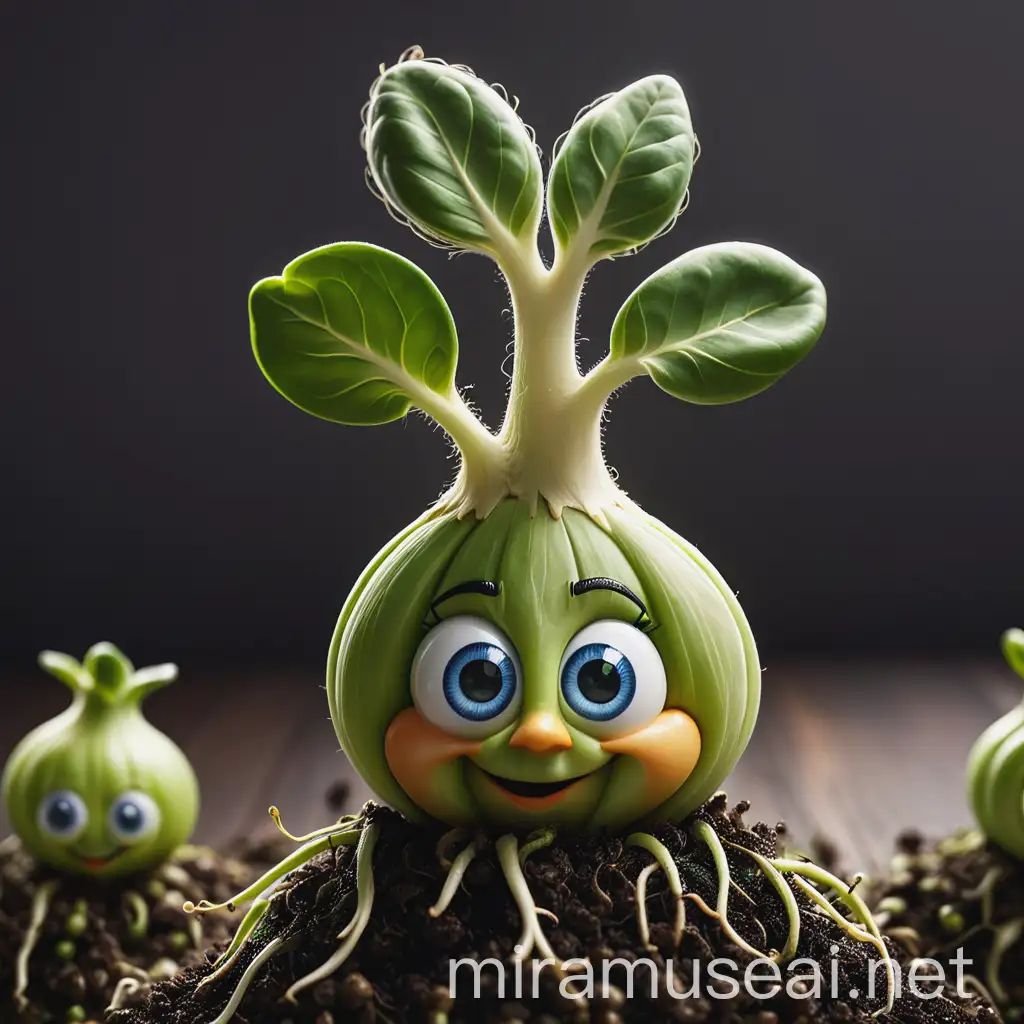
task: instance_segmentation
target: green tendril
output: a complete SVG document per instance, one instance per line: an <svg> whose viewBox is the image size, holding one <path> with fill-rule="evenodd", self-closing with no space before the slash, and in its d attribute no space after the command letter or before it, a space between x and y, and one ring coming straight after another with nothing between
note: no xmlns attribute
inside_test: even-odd
<svg viewBox="0 0 1024 1024"><path fill-rule="evenodd" d="M293 940L280 936L271 941L258 953L247 967L223 1010L211 1024L228 1024L237 1010L247 990L256 976L264 965L275 956L284 951Z"/></svg>
<svg viewBox="0 0 1024 1024"><path fill-rule="evenodd" d="M648 917L646 909L646 888L648 877L660 867L656 861L642 868L636 882L636 906L638 931L644 948L650 951L656 948L650 941L650 933Z"/></svg>
<svg viewBox="0 0 1024 1024"><path fill-rule="evenodd" d="M447 855L454 844L462 840L469 834L469 829L461 826L449 830L442 835L435 846L435 854L442 868L448 870L453 863Z"/></svg>
<svg viewBox="0 0 1024 1024"><path fill-rule="evenodd" d="M363 831L346 825L304 845L284 859L249 886L226 902L219 904L213 904L205 900L197 904L187 900L182 906L186 913L207 913L219 910L227 910L233 912L237 906L264 892L267 888L282 877L324 851L342 845L354 845Z"/></svg>
<svg viewBox="0 0 1024 1024"><path fill-rule="evenodd" d="M140 894L133 890L128 890L123 897L123 909L129 933L132 939L141 940L148 934L149 912L148 906Z"/></svg>
<svg viewBox="0 0 1024 1024"><path fill-rule="evenodd" d="M498 858L508 885L519 910L523 923L523 929L518 944L518 951L513 954L513 961L524 961L536 947L544 957L553 960L558 970L564 972L562 961L555 953L544 933L538 918L539 909L536 905L523 872L519 857L518 842L514 834L509 833L499 838L496 843Z"/></svg>
<svg viewBox="0 0 1024 1024"><path fill-rule="evenodd" d="M59 880L50 880L39 885L32 900L29 924L17 953L15 964L15 986L13 992L13 998L20 1012L24 1011L29 1004L25 995L29 984L29 960L38 940L52 901L53 896L59 886Z"/></svg>
<svg viewBox="0 0 1024 1024"><path fill-rule="evenodd" d="M550 846L556 837L557 833L556 829L548 827L537 830L529 835L517 854L520 865L524 865L529 856L536 851Z"/></svg>
<svg viewBox="0 0 1024 1024"><path fill-rule="evenodd" d="M653 836L647 833L634 833L627 837L625 844L628 847L641 847L652 855L666 876L670 890L676 901L676 917L673 934L675 948L679 946L686 926L686 913L682 883L676 864L667 848Z"/></svg>
<svg viewBox="0 0 1024 1024"><path fill-rule="evenodd" d="M891 1012L895 996L895 974L891 958L879 928L869 908L857 893L833 874L809 862L787 859L773 860L774 866L784 873L790 873L808 896L855 939L872 943L880 953L885 963L888 987L886 1006L871 1016L877 1017ZM805 878L835 892L838 898L852 913L864 930L852 924L836 910L832 903L819 893L812 885L805 883Z"/></svg>
<svg viewBox="0 0 1024 1024"><path fill-rule="evenodd" d="M428 913L430 917L435 918L443 914L450 904L462 881L469 865L482 847L484 842L483 838L478 838L462 850L450 864L450 868L443 887L438 899L434 905L429 908Z"/></svg>
<svg viewBox="0 0 1024 1024"><path fill-rule="evenodd" d="M986 963L986 981L997 1003L1004 1005L1009 1002L1009 995L999 978L1003 957L1010 948L1020 941L1024 924L1024 919L1017 918L995 928L992 945Z"/></svg>
<svg viewBox="0 0 1024 1024"><path fill-rule="evenodd" d="M737 946L755 957L762 957L762 953L744 939L735 929L728 920L728 897L732 879L726 851L716 831L707 822L697 822L695 833L710 849L719 877L719 886L715 911L710 910L702 899L694 893L687 894L706 914L717 920L726 936ZM775 953L773 959L778 960L779 953Z"/></svg>
<svg viewBox="0 0 1024 1024"><path fill-rule="evenodd" d="M241 922L229 946L215 962L213 971L197 985L196 992L209 984L215 983L229 973L238 961L249 938L269 908L270 903L269 899L258 899L251 906Z"/></svg>
<svg viewBox="0 0 1024 1024"><path fill-rule="evenodd" d="M783 949L778 955L778 962L788 962L796 955L801 929L801 923L799 907L792 890L781 873L772 862L757 852L731 842L730 846L752 858L780 896L786 910L789 927L787 941Z"/></svg>
<svg viewBox="0 0 1024 1024"><path fill-rule="evenodd" d="M304 843L323 836L335 834L359 820L360 815L345 815L333 824L310 832L302 836L296 836L286 829L282 821L279 809L272 804L268 809L268 813L273 820L279 832L293 841L299 843Z"/></svg>
<svg viewBox="0 0 1024 1024"><path fill-rule="evenodd" d="M293 983L282 998L287 1002L296 1003L298 993L335 973L343 964L357 944L370 919L375 892L372 861L373 850L379 833L379 825L370 823L363 828L359 838L356 854L357 907L353 918L337 937L344 942L333 955L321 966Z"/></svg>

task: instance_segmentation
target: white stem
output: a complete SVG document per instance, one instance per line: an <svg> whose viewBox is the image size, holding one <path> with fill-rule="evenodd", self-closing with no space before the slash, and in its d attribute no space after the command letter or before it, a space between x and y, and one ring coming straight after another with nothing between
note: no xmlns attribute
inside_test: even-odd
<svg viewBox="0 0 1024 1024"><path fill-rule="evenodd" d="M617 501L619 493L604 462L601 444L601 419L604 403L580 403L579 396L584 379L578 369L575 338L578 306L586 268L564 264L551 272L534 267L504 268L509 282L515 323L515 362L506 416L499 437L507 456L509 492L535 505L542 496L557 517L564 506L578 507L596 515L602 508Z"/></svg>
<svg viewBox="0 0 1024 1024"><path fill-rule="evenodd" d="M511 292L515 331L515 360L505 420L497 437L487 432L457 394L440 399L429 394L413 396L417 404L448 431L463 455L458 479L439 505L484 519L501 499L510 495L527 500L535 513L540 498L557 518L565 506L581 509L601 522L605 508L626 503L604 462L601 439L601 425L606 400L614 388L640 371L634 364L624 368L610 359L584 378L578 368L575 337L579 300L591 260L561 253L552 271L545 268L535 247L510 247L496 257Z"/></svg>

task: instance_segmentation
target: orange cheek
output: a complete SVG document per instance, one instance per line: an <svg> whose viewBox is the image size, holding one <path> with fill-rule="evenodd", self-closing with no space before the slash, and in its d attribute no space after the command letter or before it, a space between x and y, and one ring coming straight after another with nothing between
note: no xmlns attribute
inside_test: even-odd
<svg viewBox="0 0 1024 1024"><path fill-rule="evenodd" d="M439 777L439 770L463 757L477 754L481 748L480 741L465 739L450 735L425 719L414 706L401 711L392 721L385 736L385 753L388 764L397 782L418 806L431 813L437 813L434 809L445 804L444 788Z"/></svg>
<svg viewBox="0 0 1024 1024"><path fill-rule="evenodd" d="M651 809L667 799L683 784L695 768L701 752L701 736L696 722L686 713L678 709L669 709L662 712L651 724L629 735L601 742L602 749L609 753L627 755L638 761L643 768L644 780L644 800Z"/></svg>

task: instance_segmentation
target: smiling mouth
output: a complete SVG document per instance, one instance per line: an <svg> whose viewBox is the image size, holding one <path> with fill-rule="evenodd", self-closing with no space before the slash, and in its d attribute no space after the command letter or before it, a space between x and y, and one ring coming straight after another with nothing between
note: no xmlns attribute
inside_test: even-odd
<svg viewBox="0 0 1024 1024"><path fill-rule="evenodd" d="M77 859L86 867L91 870L98 870L108 865L124 853L127 847L119 847L109 854L101 857L88 857L76 854Z"/></svg>
<svg viewBox="0 0 1024 1024"><path fill-rule="evenodd" d="M529 798L544 798L560 793L576 783L587 777L586 775L553 782L529 782L501 777L481 769L486 776L495 784L515 796Z"/></svg>

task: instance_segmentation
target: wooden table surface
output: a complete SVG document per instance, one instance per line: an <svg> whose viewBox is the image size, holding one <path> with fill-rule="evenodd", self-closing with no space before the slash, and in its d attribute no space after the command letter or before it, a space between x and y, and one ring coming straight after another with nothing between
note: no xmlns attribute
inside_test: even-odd
<svg viewBox="0 0 1024 1024"><path fill-rule="evenodd" d="M999 661L795 662L769 665L765 673L761 716L748 750L725 786L732 799L752 802L750 818L787 822L795 842L806 843L814 833L826 834L838 846L847 869L872 871L887 862L896 833L912 826L935 838L971 821L964 797L964 766L969 749L982 730L1021 699L1019 683ZM266 812L271 803L278 805L290 830L301 833L330 821L323 794L340 778L351 782L351 810L371 796L338 749L320 676L309 672L258 674L236 679L186 672L180 681L147 701L147 715L186 750L203 784L203 806L196 839L213 844L271 827ZM0 758L32 726L60 710L67 700L60 685L41 673L29 676L7 674L0 683L5 711L0 719ZM6 821L0 817L0 835L7 832Z"/></svg>

